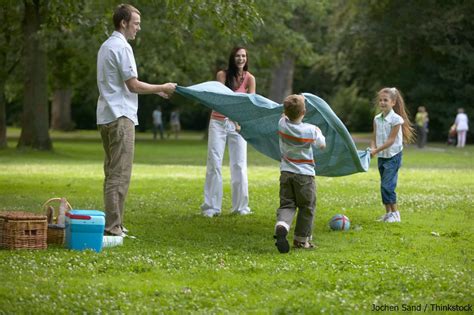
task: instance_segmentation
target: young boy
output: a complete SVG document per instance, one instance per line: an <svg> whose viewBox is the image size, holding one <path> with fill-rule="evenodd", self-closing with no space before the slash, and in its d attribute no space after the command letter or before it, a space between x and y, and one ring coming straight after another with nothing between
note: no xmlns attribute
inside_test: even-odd
<svg viewBox="0 0 474 315"><path fill-rule="evenodd" d="M289 253L289 244L286 237L289 231L297 207L298 211L294 236L294 247L308 249L315 248L311 241L316 199L314 162L313 157L313 149L325 149L325 138L317 126L301 122L306 112L304 95L290 95L284 101L284 114L279 122L279 128L281 160L280 168L281 172L280 181L280 206L277 212L277 221L275 227L276 246L280 253Z"/></svg>

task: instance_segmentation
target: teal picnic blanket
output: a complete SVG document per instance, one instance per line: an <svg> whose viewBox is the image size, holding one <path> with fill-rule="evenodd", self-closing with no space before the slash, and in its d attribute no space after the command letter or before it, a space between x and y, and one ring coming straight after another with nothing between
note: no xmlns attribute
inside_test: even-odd
<svg viewBox="0 0 474 315"><path fill-rule="evenodd" d="M196 101L228 117L241 125L240 133L246 141L263 154L280 162L279 138L278 133L278 123L283 111L283 106L257 94L236 93L218 81L210 81L188 87L177 86L176 93ZM369 166L370 158L370 151L358 151L347 129L324 100L310 93L303 93L306 100L306 114L302 122L314 124L319 127L326 138L326 149L314 151L314 158L316 162L315 171L318 176L342 176L360 172L366 172Z"/></svg>

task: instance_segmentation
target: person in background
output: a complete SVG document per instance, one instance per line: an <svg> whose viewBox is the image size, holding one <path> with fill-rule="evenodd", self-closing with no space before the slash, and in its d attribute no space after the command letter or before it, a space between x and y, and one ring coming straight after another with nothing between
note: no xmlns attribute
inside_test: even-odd
<svg viewBox="0 0 474 315"><path fill-rule="evenodd" d="M176 109L172 111L170 115L170 134L169 132L168 135L168 139L171 133L174 133L175 137L175 139L178 139L179 134L181 130L180 118L180 114L179 109Z"/></svg>
<svg viewBox="0 0 474 315"><path fill-rule="evenodd" d="M457 144L457 139L456 124L454 123L450 128L448 132L448 134L447 145L451 145L456 146Z"/></svg>
<svg viewBox="0 0 474 315"><path fill-rule="evenodd" d="M161 107L159 106L157 106L155 110L154 110L152 114L153 122L153 139L156 140L158 131L160 132L160 139L163 140L164 125L163 124Z"/></svg>
<svg viewBox="0 0 474 315"><path fill-rule="evenodd" d="M418 106L418 111L415 117L415 121L417 140L417 144L418 148L422 148L426 145L427 139L428 127L429 119L428 114L425 107L424 106L420 106L419 108Z"/></svg>
<svg viewBox="0 0 474 315"><path fill-rule="evenodd" d="M414 137L412 128L405 107L405 103L399 90L394 88L383 88L377 94L378 105L380 110L379 114L375 116L373 123L373 134L370 153L372 157L378 155L378 167L381 180L381 194L386 213L378 220L390 223L397 222L401 222L401 218L397 203L397 196L395 191L398 181L398 172L402 162L402 157L403 143L412 143Z"/></svg>
<svg viewBox="0 0 474 315"><path fill-rule="evenodd" d="M133 51L128 41L135 39L137 33L141 28L141 13L134 7L127 4L121 4L114 10L113 19L115 30L112 34L100 47L97 58L97 82L99 93L97 105L97 123L101 136L105 153L104 164L104 171L105 177L103 186L106 218L105 235L125 236L128 231L123 225L125 200L127 195L131 176L134 152L135 132L135 127L138 123L137 113L138 105L138 94L150 94L154 93L166 98L170 97L176 89L176 83L167 83L160 85L146 83L138 80L138 74Z"/></svg>
<svg viewBox="0 0 474 315"><path fill-rule="evenodd" d="M457 146L458 148L462 148L465 146L466 140L467 131L469 130L468 120L468 116L464 113L464 108L458 108L458 113L455 119L456 130L457 134Z"/></svg>
<svg viewBox="0 0 474 315"><path fill-rule="evenodd" d="M239 133L240 127L237 123L230 120L225 116L215 111L212 111L208 131L208 151L204 192L204 203L201 205L202 215L209 217L220 215L221 211L223 194L222 165L227 141L229 151L231 180L232 204L232 213L242 215L250 214L251 210L248 205L249 201L247 169L247 143ZM235 92L248 93L256 93L256 87L255 77L248 70L248 59L247 50L242 47L235 47L230 54L228 64L228 69L217 72L217 80Z"/></svg>

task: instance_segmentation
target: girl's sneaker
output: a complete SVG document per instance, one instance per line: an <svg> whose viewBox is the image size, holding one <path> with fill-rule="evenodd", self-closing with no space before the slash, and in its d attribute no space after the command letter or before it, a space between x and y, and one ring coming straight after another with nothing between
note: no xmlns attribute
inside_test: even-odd
<svg viewBox="0 0 474 315"><path fill-rule="evenodd" d="M397 222L401 222L400 214L399 211L395 211L397 212L390 212L386 220L384 220L384 222L393 223Z"/></svg>
<svg viewBox="0 0 474 315"><path fill-rule="evenodd" d="M376 220L376 221L380 222L385 221L388 217L390 213L385 213L385 214L381 216L381 217Z"/></svg>
<svg viewBox="0 0 474 315"><path fill-rule="evenodd" d="M395 222L401 222L401 218L400 213L401 212L397 211L393 213L396 218L397 221Z"/></svg>

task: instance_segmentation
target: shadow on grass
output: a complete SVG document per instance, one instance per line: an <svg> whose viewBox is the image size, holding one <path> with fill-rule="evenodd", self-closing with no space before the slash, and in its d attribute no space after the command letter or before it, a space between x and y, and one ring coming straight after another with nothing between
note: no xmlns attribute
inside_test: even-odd
<svg viewBox="0 0 474 315"><path fill-rule="evenodd" d="M77 163L95 163L102 164L104 157L102 143L100 139L88 138L90 139L62 139L54 140L53 151L24 150L18 151L11 142L8 148L0 151L0 163L10 163L15 164L20 162L29 163L47 164L52 162L60 164ZM135 151L134 164L162 165L177 165L200 166L206 165L207 155L207 141L198 138L196 139L168 139L155 141L151 139L137 139L135 146ZM248 146L248 165L267 165L271 163L276 164L278 163L256 151L253 147ZM224 158L224 165L229 165L228 154L226 151Z"/></svg>

